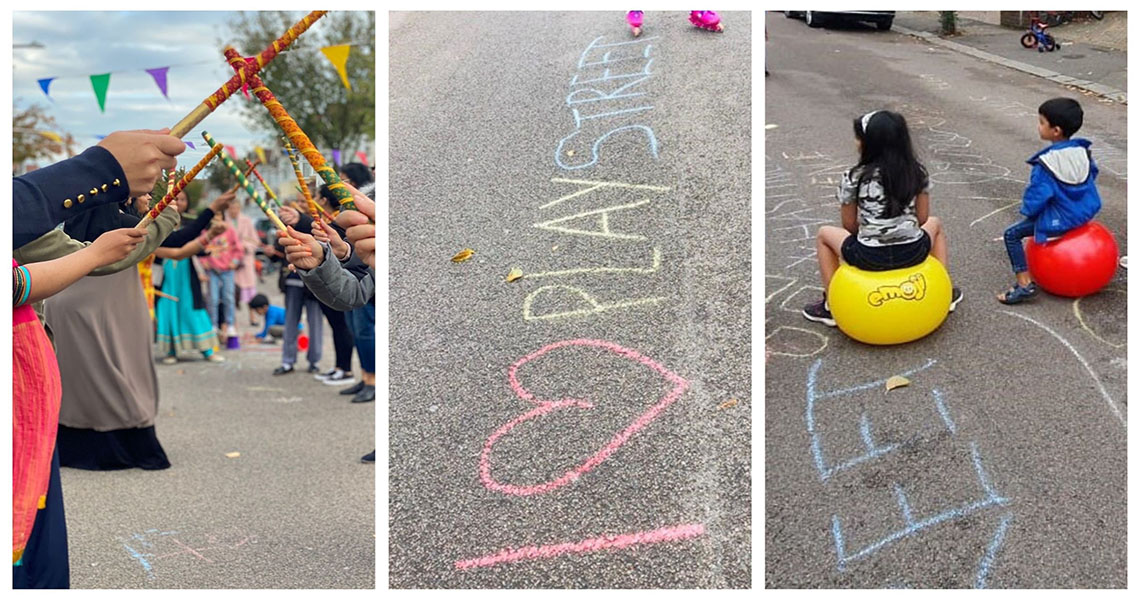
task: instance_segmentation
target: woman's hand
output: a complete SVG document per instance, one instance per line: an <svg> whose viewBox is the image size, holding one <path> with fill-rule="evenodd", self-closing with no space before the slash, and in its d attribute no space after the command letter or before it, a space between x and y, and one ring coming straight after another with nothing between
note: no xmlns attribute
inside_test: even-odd
<svg viewBox="0 0 1140 600"><path fill-rule="evenodd" d="M351 248L330 225L322 221L314 221L313 228L313 235L318 241L329 244L334 255L338 260L343 261L347 259L351 252Z"/></svg>
<svg viewBox="0 0 1140 600"><path fill-rule="evenodd" d="M282 223L289 226L296 225L299 221L299 211L287 206L283 206L279 208L278 213Z"/></svg>
<svg viewBox="0 0 1140 600"><path fill-rule="evenodd" d="M354 192L357 211L343 211L336 217L336 223L346 230L346 236L360 258L371 267L375 269L375 226L374 222L375 206L373 201L350 187Z"/></svg>
<svg viewBox="0 0 1140 600"><path fill-rule="evenodd" d="M224 193L213 200L210 206L211 210L216 214L222 214L228 207L230 203L236 199L236 191L231 190Z"/></svg>
<svg viewBox="0 0 1140 600"><path fill-rule="evenodd" d="M286 259L298 269L310 270L319 266L324 259L323 249L313 236L298 232L290 226L286 232L279 232L279 244L284 248Z"/></svg>
<svg viewBox="0 0 1140 600"><path fill-rule="evenodd" d="M125 258L141 243L146 239L147 230L132 228L122 228L105 232L96 239L88 248L93 255L99 266L109 265Z"/></svg>

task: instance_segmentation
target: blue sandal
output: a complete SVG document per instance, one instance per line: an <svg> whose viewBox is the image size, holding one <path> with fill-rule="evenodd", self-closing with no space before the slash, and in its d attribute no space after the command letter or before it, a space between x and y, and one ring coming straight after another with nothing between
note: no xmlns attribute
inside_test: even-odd
<svg viewBox="0 0 1140 600"><path fill-rule="evenodd" d="M1036 296L1038 292L1038 288L1036 283L1032 282L1026 286L1016 284L1005 293L1004 298L998 298L999 302L1008 305L1018 304Z"/></svg>

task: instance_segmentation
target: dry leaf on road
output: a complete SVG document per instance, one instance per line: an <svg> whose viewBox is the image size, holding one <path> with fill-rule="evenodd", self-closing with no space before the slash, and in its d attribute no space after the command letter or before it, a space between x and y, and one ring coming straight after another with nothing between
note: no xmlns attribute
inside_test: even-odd
<svg viewBox="0 0 1140 600"><path fill-rule="evenodd" d="M462 262L467 260L473 256L474 252L472 249L468 248L461 251L451 258L451 261L457 263Z"/></svg>
<svg viewBox="0 0 1140 600"><path fill-rule="evenodd" d="M904 377L895 375L889 378L886 383L886 390L889 391L899 387L909 386L910 381Z"/></svg>
<svg viewBox="0 0 1140 600"><path fill-rule="evenodd" d="M512 282L517 280L523 277L523 273L521 269L517 268L513 268L509 273L506 278L506 282Z"/></svg>
<svg viewBox="0 0 1140 600"><path fill-rule="evenodd" d="M224 455L228 458L236 458L241 456L240 452L229 452Z"/></svg>

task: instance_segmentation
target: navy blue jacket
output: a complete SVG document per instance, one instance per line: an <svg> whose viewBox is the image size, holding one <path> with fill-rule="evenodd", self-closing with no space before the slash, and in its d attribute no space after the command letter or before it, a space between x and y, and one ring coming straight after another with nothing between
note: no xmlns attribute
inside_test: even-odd
<svg viewBox="0 0 1140 600"><path fill-rule="evenodd" d="M1030 181L1024 193L1020 213L1034 221L1036 243L1044 243L1047 238L1059 236L1090 221L1101 209L1101 199L1095 183L1098 170L1089 150L1091 142L1080 137L1055 143L1035 154L1027 161L1032 167Z"/></svg>
<svg viewBox="0 0 1140 600"><path fill-rule="evenodd" d="M39 238L63 222L90 208L127 201L131 195L124 171L108 150L95 146L74 157L17 177L13 178L13 248L18 248Z"/></svg>

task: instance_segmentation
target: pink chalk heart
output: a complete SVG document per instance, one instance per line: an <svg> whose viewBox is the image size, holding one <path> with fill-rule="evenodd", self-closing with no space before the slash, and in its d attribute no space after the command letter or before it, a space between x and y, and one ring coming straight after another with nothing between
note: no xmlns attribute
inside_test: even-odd
<svg viewBox="0 0 1140 600"><path fill-rule="evenodd" d="M497 429L486 441L480 459L480 476L485 487L507 494L524 496L549 492L574 481L607 459L634 435L654 420L688 388L689 383L657 362L633 350L603 340L576 339L558 342L544 347L516 361L508 370L508 377L512 389L518 397L535 404L535 408L511 420ZM585 409L594 408L592 403L577 399L545 400L538 399L518 381L517 374L520 367L550 352L569 346L584 346L601 348L649 368L673 384L672 388L653 405L617 434L603 447L586 460L555 479L540 484L517 486L496 481L491 474L490 456L495 443L518 425L560 409L574 407Z"/></svg>

